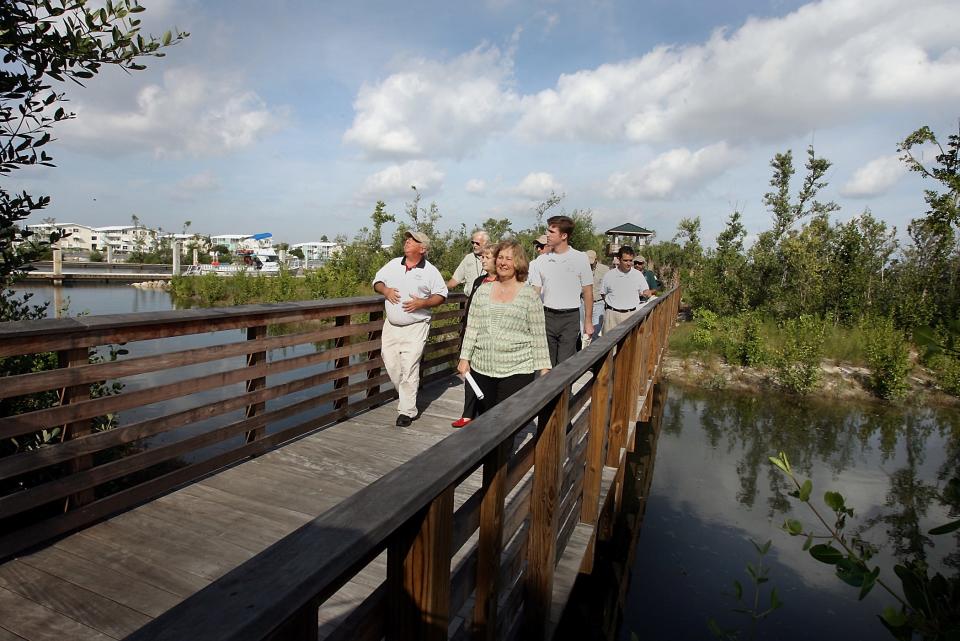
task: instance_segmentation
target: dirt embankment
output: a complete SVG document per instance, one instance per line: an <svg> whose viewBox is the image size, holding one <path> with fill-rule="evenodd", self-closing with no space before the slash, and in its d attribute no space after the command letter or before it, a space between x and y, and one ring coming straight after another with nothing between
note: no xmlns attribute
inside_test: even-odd
<svg viewBox="0 0 960 641"><path fill-rule="evenodd" d="M786 392L776 384L774 370L767 368L755 368L730 365L718 358L702 359L695 357L676 357L667 355L663 364L663 376L670 381L712 389L732 389L758 393L774 391L782 394ZM885 402L876 397L869 389L870 370L853 364L824 361L821 365L820 385L810 394L832 399ZM916 404L960 407L960 399L943 393L937 386L932 373L917 363L910 374L908 380L910 389L904 398L894 402L904 404Z"/></svg>

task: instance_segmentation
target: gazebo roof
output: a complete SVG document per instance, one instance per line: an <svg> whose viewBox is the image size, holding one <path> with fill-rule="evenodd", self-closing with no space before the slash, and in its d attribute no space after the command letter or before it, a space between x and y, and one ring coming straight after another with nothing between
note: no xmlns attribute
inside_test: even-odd
<svg viewBox="0 0 960 641"><path fill-rule="evenodd" d="M653 231L640 227L631 223L625 223L604 232L607 235L634 235L638 236L645 235L654 235Z"/></svg>

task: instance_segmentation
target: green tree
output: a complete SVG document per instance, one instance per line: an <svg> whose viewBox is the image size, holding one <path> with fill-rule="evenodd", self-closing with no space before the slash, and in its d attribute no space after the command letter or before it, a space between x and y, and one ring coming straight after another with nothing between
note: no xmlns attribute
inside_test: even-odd
<svg viewBox="0 0 960 641"><path fill-rule="evenodd" d="M52 86L52 82L72 81L79 85L95 77L104 65L118 66L129 71L144 69L142 58L164 56L162 48L179 42L189 34L169 31L159 38L140 35L140 22L136 15L144 10L135 0L108 2L105 7L91 8L86 0L5 0L0 11L0 47L5 61L0 71L0 173L8 174L28 166L54 166L46 147L52 140L54 124L73 118L74 114L64 110L65 94ZM14 193L0 187L0 321L15 320L23 317L25 299L18 300L10 287L20 274L19 269L29 256L20 252L13 242L30 234L18 228L18 222L49 205L50 197L24 192ZM60 235L55 233L44 241L48 243L59 241Z"/></svg>

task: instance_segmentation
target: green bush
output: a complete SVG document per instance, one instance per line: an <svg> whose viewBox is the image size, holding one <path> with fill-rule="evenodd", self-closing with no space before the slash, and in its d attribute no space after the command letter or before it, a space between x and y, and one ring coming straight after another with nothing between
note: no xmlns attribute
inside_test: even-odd
<svg viewBox="0 0 960 641"><path fill-rule="evenodd" d="M818 318L807 315L803 315L796 319L791 319L785 322L782 329L784 342L775 359L776 367L776 381L782 387L796 394L805 395L811 392L818 384L821 371L820 366L823 350L823 341L826 324Z"/></svg>
<svg viewBox="0 0 960 641"><path fill-rule="evenodd" d="M928 364L934 371L938 385L947 393L956 396L960 397L960 358L944 354L939 354L930 358Z"/></svg>
<svg viewBox="0 0 960 641"><path fill-rule="evenodd" d="M880 397L886 399L894 399L903 396L908 389L907 376L911 368L907 343L902 332L895 328L891 318L871 318L862 323L866 341L868 366L871 371L870 384L872 391Z"/></svg>
<svg viewBox="0 0 960 641"><path fill-rule="evenodd" d="M716 342L717 348L728 363L751 367L759 366L769 361L769 356L763 334L763 326L759 314L747 312L736 316L724 317L720 322L719 336Z"/></svg>

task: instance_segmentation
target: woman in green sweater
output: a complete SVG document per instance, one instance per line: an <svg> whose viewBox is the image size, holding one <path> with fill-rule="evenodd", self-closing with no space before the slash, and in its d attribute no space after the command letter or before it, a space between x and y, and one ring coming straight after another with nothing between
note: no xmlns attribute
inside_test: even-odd
<svg viewBox="0 0 960 641"><path fill-rule="evenodd" d="M526 284L529 264L521 244L507 239L496 246L495 257L497 280L480 286L474 295L461 350L458 372L462 377L470 373L485 397L478 401L477 413L481 414L516 392L532 381L537 370L545 374L550 368L549 350L547 346L543 306L535 290Z"/></svg>

